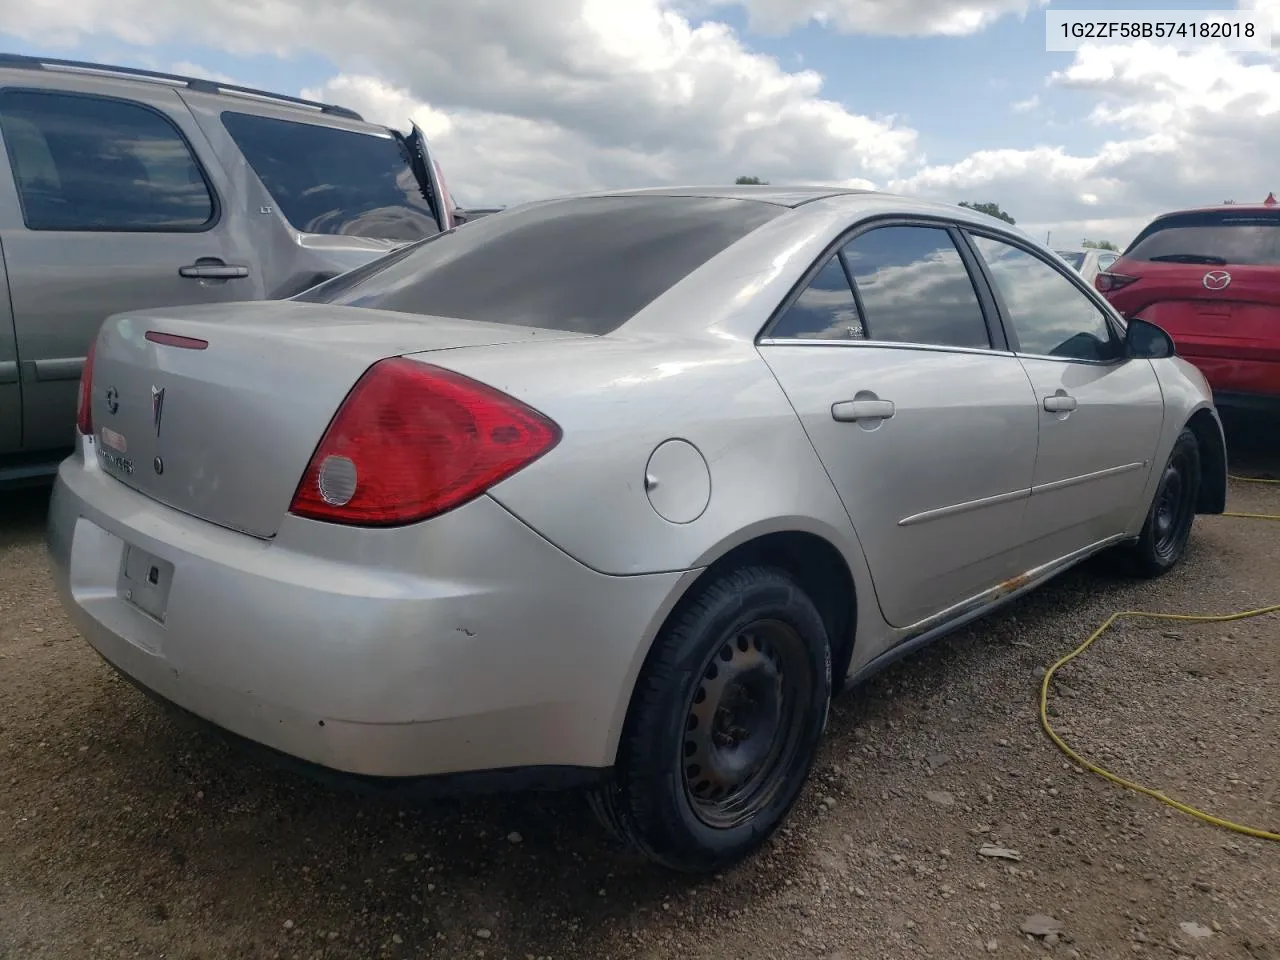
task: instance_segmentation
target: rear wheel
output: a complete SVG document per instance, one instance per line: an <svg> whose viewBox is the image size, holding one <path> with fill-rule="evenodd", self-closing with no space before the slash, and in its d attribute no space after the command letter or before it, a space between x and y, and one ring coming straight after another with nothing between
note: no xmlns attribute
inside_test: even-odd
<svg viewBox="0 0 1280 960"><path fill-rule="evenodd" d="M1189 428L1184 428L1179 435L1161 474L1152 503L1137 543L1125 547L1116 554L1123 573L1148 578L1159 576L1176 566L1184 555L1196 513L1201 479L1201 457L1197 439Z"/></svg>
<svg viewBox="0 0 1280 960"><path fill-rule="evenodd" d="M785 571L767 567L749 567L721 575L700 589L660 634L641 674L624 729L613 780L593 793L591 803L600 820L616 835L666 867L689 872L713 871L743 859L766 841L788 813L804 786L825 726L831 690L830 648L825 626L813 602Z"/></svg>

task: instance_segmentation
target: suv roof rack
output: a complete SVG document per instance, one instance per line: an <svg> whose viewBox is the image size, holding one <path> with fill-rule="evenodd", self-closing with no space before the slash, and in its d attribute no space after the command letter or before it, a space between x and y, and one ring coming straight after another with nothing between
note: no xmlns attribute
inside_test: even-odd
<svg viewBox="0 0 1280 960"><path fill-rule="evenodd" d="M364 118L355 111L344 107L212 80L137 68L107 65L84 61L40 57L0 52L0 68L8 67L37 70L56 70L124 77L184 86L195 91L218 94L236 94L263 100L280 102L309 108L327 114L364 122Z"/></svg>

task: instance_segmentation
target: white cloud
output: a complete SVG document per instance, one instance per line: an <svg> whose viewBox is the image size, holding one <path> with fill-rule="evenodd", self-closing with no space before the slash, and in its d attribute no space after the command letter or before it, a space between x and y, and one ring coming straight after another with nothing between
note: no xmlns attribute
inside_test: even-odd
<svg viewBox="0 0 1280 960"><path fill-rule="evenodd" d="M824 95L822 78L813 70L784 68L777 60L751 51L729 26L689 18L735 5L745 9L756 29L779 30L817 20L835 31L904 35L974 34L1000 17L1039 14L1048 0L541 0L220 0L216 16L192 16L186 0L0 0L3 30L46 48L88 37L148 46L158 58L166 43L204 44L235 53L318 54L334 63L334 78L309 94L353 106L370 117L400 127L415 117L438 149L452 189L464 203L503 203L592 188L662 182L725 182L742 173L773 181L847 183L957 200L996 201L1033 233L1048 229L1124 241L1156 212L1191 204L1259 199L1280 185L1272 160L1280 150L1280 80L1275 59L1216 51L1181 53L1145 44L1083 49L1038 92L1001 87L997 96L1023 118L1063 115L1054 91L1071 90L1094 104L1080 119L1106 138L1096 150L1071 149L1061 141L1066 126L1044 126L1045 142L1028 149L1010 149L997 142L954 163L926 163L915 131L893 116L868 116L868 103L838 104ZM1241 0L1272 18L1280 37L1280 0Z"/></svg>
<svg viewBox="0 0 1280 960"><path fill-rule="evenodd" d="M752 29L770 33L782 33L793 27L816 21L842 32L902 36L942 35L961 36L977 33L1004 16L1013 15L1023 16L1046 5L1050 0L689 0L688 9L711 9L729 5L745 7Z"/></svg>
<svg viewBox="0 0 1280 960"><path fill-rule="evenodd" d="M749 51L730 27L713 22L695 25L657 0L468 0L467 4L441 0L222 0L214 17L193 17L185 0L65 0L61 4L0 0L0 21L10 33L46 43L91 34L152 45L167 41L202 42L234 52L318 52L336 64L339 74L318 93L400 126L409 114L425 117L424 129L436 141L452 185L460 197L476 203L509 202L570 190L653 182L724 181L740 174L771 180L837 181L887 178L917 160L916 132L892 117L866 117L823 96L821 76L810 70L787 71L773 58Z"/></svg>
<svg viewBox="0 0 1280 960"><path fill-rule="evenodd" d="M1086 121L1111 137L1092 154L1075 154L1061 146L982 151L955 163L929 166L892 182L892 189L937 196L996 200L1034 234L1048 230L1126 241L1157 213L1188 206L1217 204L1227 199L1259 203L1280 181L1273 159L1280 151L1280 72L1268 57L1233 54L1216 48L1185 53L1144 43L1079 49L1069 67L1050 76L1050 86L1089 94L1096 102ZM1280 13L1280 0L1259 0L1258 4Z"/></svg>
<svg viewBox="0 0 1280 960"><path fill-rule="evenodd" d="M180 61L169 66L166 72L177 74L188 77L194 77L231 85L248 86L243 81L226 74L215 71L211 71L201 65L188 61Z"/></svg>

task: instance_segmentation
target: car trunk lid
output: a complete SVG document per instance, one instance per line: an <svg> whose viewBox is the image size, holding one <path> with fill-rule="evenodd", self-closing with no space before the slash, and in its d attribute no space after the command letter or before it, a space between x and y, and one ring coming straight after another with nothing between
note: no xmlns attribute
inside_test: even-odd
<svg viewBox="0 0 1280 960"><path fill-rule="evenodd" d="M262 539L274 536L320 438L350 389L369 366L385 357L535 339L568 338L580 335L515 326L290 302L262 302L123 314L106 321L95 348L91 406L99 461L105 472L137 491L182 512Z"/></svg>

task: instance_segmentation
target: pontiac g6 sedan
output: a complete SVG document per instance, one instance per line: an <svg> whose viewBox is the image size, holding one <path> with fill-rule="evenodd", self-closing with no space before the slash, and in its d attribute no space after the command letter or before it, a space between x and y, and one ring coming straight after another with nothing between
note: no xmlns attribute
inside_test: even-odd
<svg viewBox="0 0 1280 960"><path fill-rule="evenodd" d="M228 731L319 767L379 779L468 774L510 786L583 785L605 825L649 857L676 870L716 870L746 856L772 834L803 790L835 691L1103 550L1138 575L1157 576L1180 561L1196 514L1223 511L1226 467L1222 430L1205 381L1156 326L1122 319L1058 257L1008 225L962 208L846 189L764 187L652 190L572 197L521 206L417 243L288 300L118 314L104 323L82 381L78 450L60 466L47 530L62 600L81 633L108 662L143 688Z"/></svg>

